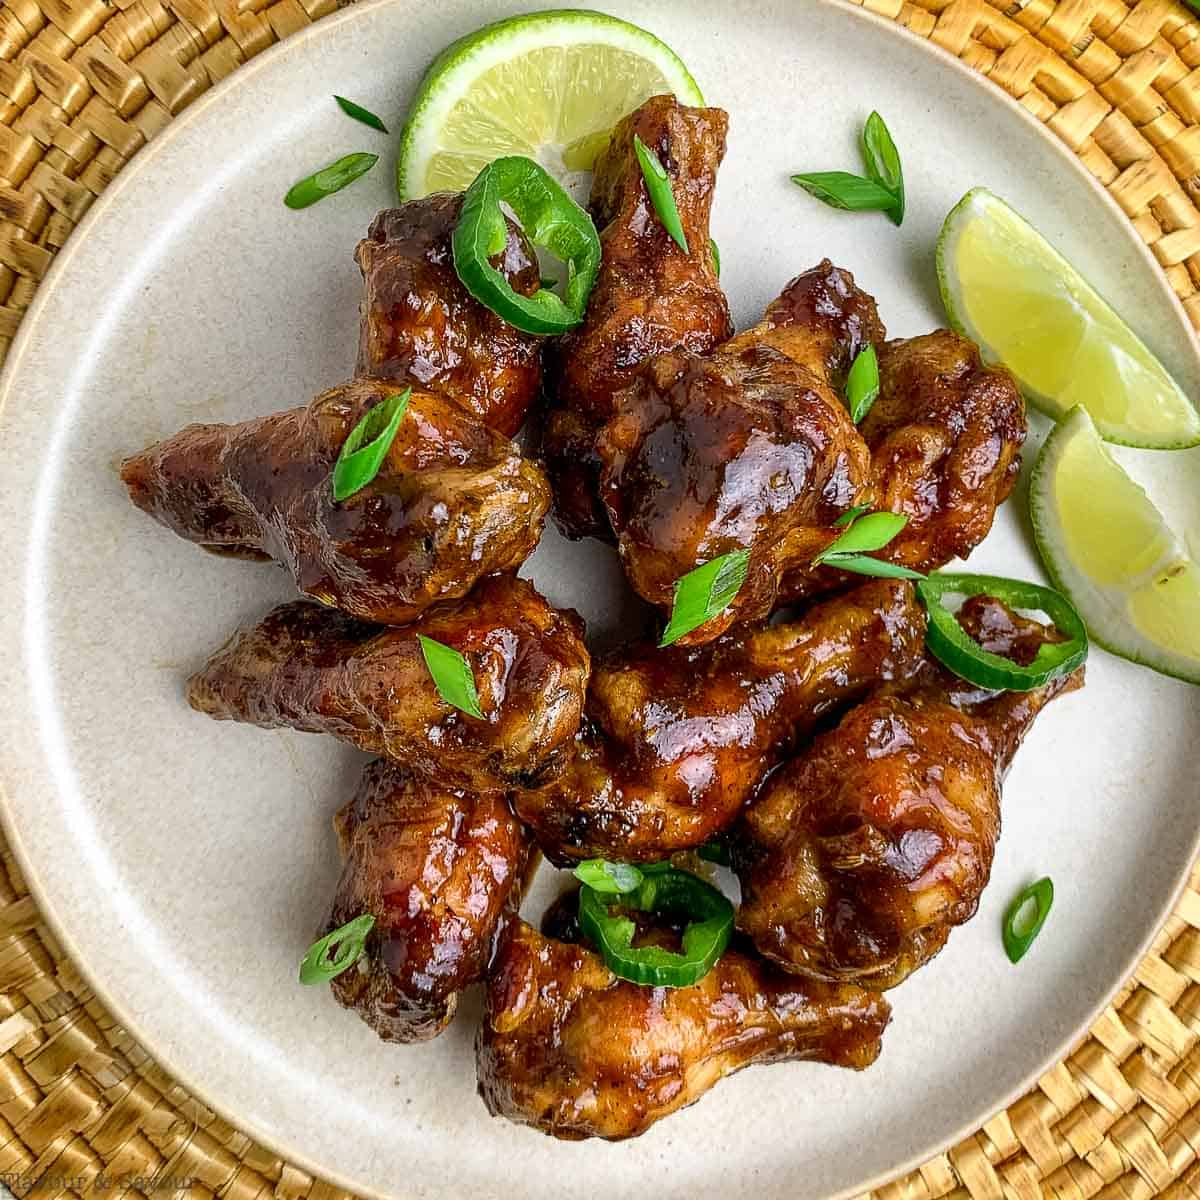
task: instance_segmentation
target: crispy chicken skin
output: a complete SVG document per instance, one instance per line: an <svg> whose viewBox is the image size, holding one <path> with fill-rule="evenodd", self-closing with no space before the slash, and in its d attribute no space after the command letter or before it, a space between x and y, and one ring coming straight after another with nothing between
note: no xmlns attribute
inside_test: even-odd
<svg viewBox="0 0 1200 1200"><path fill-rule="evenodd" d="M804 980L731 948L702 980L688 988L648 988L617 979L591 949L544 937L524 922L515 921L502 934L487 985L485 1013L476 1044L479 1091L489 1111L563 1139L598 1137L614 1140L640 1135L658 1120L696 1101L723 1077L751 1064L810 1059L861 1070L876 1060L891 1010L881 995L850 985Z"/></svg>
<svg viewBox="0 0 1200 1200"><path fill-rule="evenodd" d="M538 543L551 496L543 474L508 439L489 429L451 400L415 390L379 473L367 487L340 503L333 500L331 477L341 446L366 411L397 392L395 383L359 378L317 396L309 405L234 425L192 425L124 461L120 473L134 504L180 536L209 547L264 552L290 569L301 592L361 619L392 625L410 622L437 600L464 596L482 576L519 567Z"/></svg>
<svg viewBox="0 0 1200 1200"><path fill-rule="evenodd" d="M906 528L877 556L925 573L960 557L965 558L989 533L997 507L1009 496L1020 468L1020 453L1027 431L1023 399L1010 373L1003 366L984 366L974 343L948 330L939 330L923 336L886 342L878 349L881 391L859 430L871 450L871 489L864 501L880 509L903 513L909 518ZM849 582L847 575L827 567L811 568L803 563L783 580L781 595L791 600ZM813 554L832 539L829 534Z"/></svg>
<svg viewBox="0 0 1200 1200"><path fill-rule="evenodd" d="M732 323L709 250L709 220L717 170L724 156L728 116L722 109L682 107L671 95L651 97L617 126L608 146L595 163L590 207L602 240L602 263L584 323L552 347L555 400L547 414L542 449L555 490L557 521L569 536L612 536L596 496L598 465L593 445L596 430L611 414L612 393L629 383L653 356L668 351L703 353L732 335ZM634 149L635 134L658 156L670 177L689 251L685 253L670 237L655 214Z"/></svg>
<svg viewBox="0 0 1200 1200"><path fill-rule="evenodd" d="M364 283L356 374L406 383L451 398L499 433L511 437L522 425L527 410L541 387L541 338L517 330L470 296L455 272L450 238L461 208L461 193L437 193L378 214L355 252ZM540 287L538 257L518 226L509 219L509 238L502 254L492 260L518 294L530 295Z"/></svg>
<svg viewBox="0 0 1200 1200"><path fill-rule="evenodd" d="M337 1002L354 1011L386 1042L424 1041L439 1034L454 1016L460 991L483 976L491 956L496 929L520 901L530 844L500 793L455 791L430 783L381 758L365 767L356 791L334 818L345 865L330 913L318 936L324 936L364 913L376 917L361 960L330 983Z"/></svg>
<svg viewBox="0 0 1200 1200"><path fill-rule="evenodd" d="M597 449L602 465L601 494L630 584L646 600L670 611L677 579L704 563L736 549L750 550L748 577L734 601L718 616L684 637L690 644L709 640L737 621L763 617L774 609L781 575L793 564L810 562L837 518L858 501L870 478L870 453L834 388L858 348L882 332L872 299L856 287L851 276L826 261L790 283L757 325L705 356L677 353L656 358L632 385L614 397L614 414L598 436Z"/></svg>
<svg viewBox="0 0 1200 1200"><path fill-rule="evenodd" d="M708 840L730 825L751 793L792 742L824 716L855 702L880 682L906 679L922 662L925 616L908 582L873 580L832 602L819 604L800 622L732 632L700 648L632 646L598 662L588 689L586 719L564 773L543 787L514 792L513 804L549 859L560 864L593 856L622 861L654 861Z"/></svg>
<svg viewBox="0 0 1200 1200"><path fill-rule="evenodd" d="M383 629L304 600L278 606L259 623L238 633L190 680L187 695L192 707L217 719L234 719L267 728L284 727L330 733L370 753L381 754L444 786L483 789L540 781L553 773L567 753L580 724L590 663L578 614L553 609L529 582L506 575L484 579L466 598L429 609L418 623ZM422 634L461 652L474 674L483 720L468 716L442 699L426 666L417 635Z"/></svg>
<svg viewBox="0 0 1200 1200"><path fill-rule="evenodd" d="M1040 710L1058 694L1082 686L1082 669L1026 693L983 691L928 662L911 688L884 688L848 713L836 728L817 737L808 749L781 769L747 810L734 836L734 855L744 894L737 921L762 953L785 968L817 979L850 980L875 988L894 987L941 949L953 928L972 917L988 879L1000 827L1001 782L1018 747ZM1055 630L1016 615L995 598L975 597L964 604L959 621L986 648L1028 664L1045 640L1060 640Z"/></svg>

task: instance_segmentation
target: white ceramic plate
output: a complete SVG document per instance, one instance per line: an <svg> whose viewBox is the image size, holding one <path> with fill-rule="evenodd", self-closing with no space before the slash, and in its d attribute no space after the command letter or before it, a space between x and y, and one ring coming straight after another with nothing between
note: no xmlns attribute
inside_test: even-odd
<svg viewBox="0 0 1200 1200"><path fill-rule="evenodd" d="M1063 1053L1127 974L1171 904L1196 848L1200 691L1094 652L1085 691L1056 702L1039 721L1007 782L1004 837L980 912L938 959L892 996L896 1011L879 1063L863 1075L806 1064L748 1070L631 1144L563 1144L489 1117L474 1093L474 1002L440 1040L417 1048L385 1047L322 990L298 987L295 967L324 913L339 868L329 817L352 788L358 756L326 738L213 723L185 706L182 681L235 627L290 594L281 571L210 558L132 510L114 472L121 457L195 419L233 421L295 404L348 375L353 361L359 280L351 251L375 210L392 202L390 163L311 211L287 212L280 198L297 176L356 147L389 151L391 142L341 117L329 96L348 93L397 124L422 68L448 40L523 4L449 0L436 7L380 0L322 22L241 70L172 125L105 194L55 265L23 327L4 376L0 550L10 578L0 634L7 831L45 913L110 1010L188 1087L283 1154L354 1189L395 1197L706 1196L752 1186L759 1196L817 1197L856 1189L917 1162L979 1124ZM984 184L1011 200L1103 289L1195 396L1200 366L1183 314L1123 215L1034 120L944 54L861 11L831 4L726 0L719 6L613 1L605 8L650 26L684 56L710 101L731 111L730 151L720 178L713 229L738 323L750 323L790 275L828 254L875 294L892 335L916 334L940 324L932 246L943 215L969 186ZM856 132L872 106L885 113L904 155L910 214L899 232L880 216L833 213L787 183L796 169L856 168ZM620 582L605 552L548 535L529 569L554 601L577 605L597 628L619 628ZM1122 453L1181 529L1200 529L1200 461L1196 453ZM1015 969L1001 952L1000 913L1021 884L1048 872L1058 902L1034 951ZM1038 578L1019 490L971 567Z"/></svg>

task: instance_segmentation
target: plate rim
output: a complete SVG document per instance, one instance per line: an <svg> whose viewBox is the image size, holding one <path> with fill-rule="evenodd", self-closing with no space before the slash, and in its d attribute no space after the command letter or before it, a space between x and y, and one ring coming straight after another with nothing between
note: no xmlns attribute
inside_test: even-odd
<svg viewBox="0 0 1200 1200"><path fill-rule="evenodd" d="M34 340L41 314L62 282L87 235L117 205L126 189L152 167L173 141L236 90L251 86L258 75L288 58L302 54L307 44L359 19L360 14L406 5L409 0L362 0L278 41L211 87L142 148L98 196L51 263L23 317L0 373L0 421L7 410L19 365ZM210 1097L207 1087L156 1047L137 1019L94 974L61 915L48 900L13 813L7 787L0 780L0 823L39 915L94 994L116 1020L171 1078L239 1131L315 1177L372 1200L399 1200L403 1193L381 1191L333 1170ZM1151 925L1122 966L1117 982L1038 1066L1009 1090L983 1116L963 1122L930 1149L922 1150L853 1185L823 1195L823 1200L845 1200L887 1185L942 1154L985 1125L1027 1093L1090 1030L1135 972L1189 885L1200 853L1200 818L1192 831L1189 860ZM1132 225L1129 216L1070 148L1015 98L943 47L887 17L872 12L856 0L806 0L811 4L866 23L914 46L970 83L979 93L1024 122L1126 227ZM1160 264L1136 229L1130 229L1135 249L1172 311L1189 347L1194 364L1200 372L1200 338Z"/></svg>

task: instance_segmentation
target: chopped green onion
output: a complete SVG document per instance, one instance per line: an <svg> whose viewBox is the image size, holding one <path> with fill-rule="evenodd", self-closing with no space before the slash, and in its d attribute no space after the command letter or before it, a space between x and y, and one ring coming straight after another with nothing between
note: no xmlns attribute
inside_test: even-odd
<svg viewBox="0 0 1200 1200"><path fill-rule="evenodd" d="M671 616L659 644L660 648L668 646L721 613L734 599L744 583L748 571L749 550L741 549L722 555L688 572L676 582Z"/></svg>
<svg viewBox="0 0 1200 1200"><path fill-rule="evenodd" d="M635 152L639 162L649 197L661 224L678 246L687 254L689 249L668 173L655 153L643 143L636 133L634 139Z"/></svg>
<svg viewBox="0 0 1200 1200"><path fill-rule="evenodd" d="M305 985L314 985L328 982L356 963L365 951L365 940L375 923L375 916L364 913L327 934L312 944L301 962L299 970L299 981Z"/></svg>
<svg viewBox="0 0 1200 1200"><path fill-rule="evenodd" d="M580 863L574 870L574 876L584 884L601 893L619 894L633 891L642 883L643 875L639 869L631 864L615 863L600 859L592 859Z"/></svg>
<svg viewBox="0 0 1200 1200"><path fill-rule="evenodd" d="M994 690L1029 691L1080 666L1088 656L1088 638L1085 625L1070 601L1054 589L1026 581L991 576L935 572L917 584L917 592L928 612L926 643L930 652L951 671L974 685ZM992 596L1013 608L1044 612L1067 639L1061 642L1044 642L1032 662L1026 667L984 649L964 630L954 614L943 603L945 595Z"/></svg>
<svg viewBox="0 0 1200 1200"><path fill-rule="evenodd" d="M834 528L847 526L851 524L855 521L862 515L871 511L871 506L863 504L853 506L836 519L833 523Z"/></svg>
<svg viewBox="0 0 1200 1200"><path fill-rule="evenodd" d="M522 156L508 156L497 159L483 168L466 192L452 236L453 261L460 280L473 297L518 330L537 335L561 334L581 323L599 269L601 254L600 241L591 218L538 163ZM490 260L505 250L509 229L501 203L507 204L532 243L549 251L567 264L567 280L563 299L543 284L531 297L516 293L505 276Z"/></svg>
<svg viewBox="0 0 1200 1200"><path fill-rule="evenodd" d="M885 578L924 579L922 574L909 568L868 556L866 552L882 549L904 528L908 520L906 515L889 512L876 512L863 515L866 506L856 506L833 522L835 526L845 526L844 531L812 560L812 566L824 565L852 573Z"/></svg>
<svg viewBox="0 0 1200 1200"><path fill-rule="evenodd" d="M339 503L366 487L376 477L393 442L411 397L411 386L371 407L353 428L343 444L332 473L332 485L334 500Z"/></svg>
<svg viewBox="0 0 1200 1200"><path fill-rule="evenodd" d="M1026 953L1038 935L1047 917L1053 902L1054 894L1053 884L1049 877L1044 877L1022 890L1013 900L1006 911L1003 927L1003 941L1006 953L1012 963L1017 964Z"/></svg>
<svg viewBox="0 0 1200 1200"><path fill-rule="evenodd" d="M844 554L869 552L882 549L898 535L907 524L908 519L904 514L882 511L862 515L848 524L844 532L817 556L816 563L829 557Z"/></svg>
<svg viewBox="0 0 1200 1200"><path fill-rule="evenodd" d="M850 573L873 577L918 580L926 578L921 572L889 561L865 555L851 554L839 554L822 558L823 565Z"/></svg>
<svg viewBox="0 0 1200 1200"><path fill-rule="evenodd" d="M710 238L710 251L715 271L719 280L721 271L721 261L720 252L715 240Z"/></svg>
<svg viewBox="0 0 1200 1200"><path fill-rule="evenodd" d="M886 189L893 196L893 204L886 211L891 220L899 227L902 223L905 211L905 193L903 175L899 154L887 126L878 112L872 111L864 127L861 143L863 157L868 176Z"/></svg>
<svg viewBox="0 0 1200 1200"><path fill-rule="evenodd" d="M832 207L850 211L877 211L888 212L895 204L895 196L875 181L844 172L835 171L798 174L791 177L793 181L817 199Z"/></svg>
<svg viewBox="0 0 1200 1200"><path fill-rule="evenodd" d="M686 917L688 921L682 936L682 951L677 953L657 946L633 947L636 925L626 916L613 916L603 895L588 885L579 889L579 920L582 931L595 945L606 964L616 977L647 986L688 987L704 977L724 952L733 930L734 908L725 896L694 874L661 863L653 872L644 872L641 884L634 890L613 898L621 907L637 911Z"/></svg>
<svg viewBox="0 0 1200 1200"><path fill-rule="evenodd" d="M442 700L467 714L480 720L483 716L479 703L475 680L469 664L461 653L446 645L424 635L417 634L425 662L437 690Z"/></svg>
<svg viewBox="0 0 1200 1200"><path fill-rule="evenodd" d="M846 395L847 405L853 422L857 425L863 420L873 405L880 392L880 380L877 354L874 345L868 345L857 354L848 373L846 384Z"/></svg>
<svg viewBox="0 0 1200 1200"><path fill-rule="evenodd" d="M303 209L344 188L371 169L378 160L378 155L362 152L358 152L346 156L294 184L285 195L284 204L293 209Z"/></svg>
<svg viewBox="0 0 1200 1200"><path fill-rule="evenodd" d="M335 93L334 99L345 114L362 123L385 134L389 132L385 124L376 114L352 101Z"/></svg>

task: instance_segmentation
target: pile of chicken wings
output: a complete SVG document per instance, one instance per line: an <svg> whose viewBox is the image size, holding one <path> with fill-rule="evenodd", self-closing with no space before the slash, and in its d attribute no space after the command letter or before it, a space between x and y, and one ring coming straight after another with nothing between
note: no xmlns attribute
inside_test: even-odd
<svg viewBox="0 0 1200 1200"><path fill-rule="evenodd" d="M235 634L187 684L188 702L211 717L330 734L374 755L334 821L345 865L322 935L367 912L376 917L361 960L331 981L334 997L390 1043L432 1039L449 1024L462 989L483 980L487 1006L477 1040L478 1089L490 1111L563 1138L635 1136L745 1065L804 1058L861 1070L876 1060L891 1011L883 994L931 958L976 910L1000 830L1000 781L1043 705L1082 682L1081 670L1027 693L985 692L952 675L925 653L925 615L911 584L811 565L855 505L905 513L909 522L880 557L925 572L972 552L1013 487L1027 424L1013 378L951 331L889 342L873 298L827 259L790 280L754 327L735 333L709 248L709 218L728 115L656 96L624 119L595 167L591 203L604 257L583 325L551 342L517 331L469 296L455 273L450 242L462 196L440 193L379 214L356 252L365 283L356 376L302 406L233 425L195 425L127 459L120 470L134 504L179 535L215 552L282 563L303 595ZM538 851L559 867L590 858L645 864L692 852L717 837L727 846L743 893L733 943L709 974L688 988L646 987L617 978L580 932L570 891L535 929L517 914ZM723 553L749 551L747 581L727 609L668 648L639 640L592 660L580 616L555 608L516 572L534 549L550 509L565 533L614 543L632 588L666 617L680 576ZM411 384L411 402L377 477L349 500L335 502L329 480L343 441L371 407ZM1057 631L984 596L965 603L958 620L984 647L1026 664ZM419 634L459 651L474 672L482 720L444 701L422 659ZM680 249L657 220L633 148L636 133L668 169L690 250ZM843 401L847 368L865 345L878 350L881 395L857 428ZM522 295L540 287L537 253L511 220L507 245L493 262ZM677 944L678 929L641 920L638 944ZM510 440L534 409L529 454Z"/></svg>

